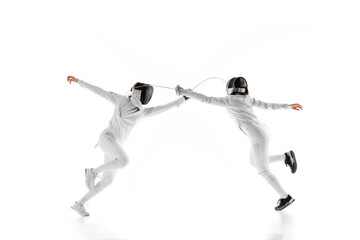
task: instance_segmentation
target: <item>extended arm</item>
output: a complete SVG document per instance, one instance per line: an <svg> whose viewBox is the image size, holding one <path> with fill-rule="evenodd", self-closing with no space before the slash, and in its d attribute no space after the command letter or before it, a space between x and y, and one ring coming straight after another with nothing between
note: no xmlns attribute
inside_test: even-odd
<svg viewBox="0 0 360 240"><path fill-rule="evenodd" d="M257 107L264 109L269 109L273 110L280 109L292 109L292 104L283 104L273 103L269 103L255 99L256 98L251 98L251 105Z"/></svg>
<svg viewBox="0 0 360 240"><path fill-rule="evenodd" d="M184 97L182 97L174 101L164 105L162 105L155 107L148 108L144 108L144 114L146 117L150 116L154 116L154 115L162 113L172 108L180 106L180 105L186 101Z"/></svg>
<svg viewBox="0 0 360 240"><path fill-rule="evenodd" d="M76 82L82 87L86 88L92 92L102 97L103 97L114 104L115 104L116 100L116 94L108 91L106 91L96 86L92 85L74 77L70 76L67 77L68 81L71 85L71 82Z"/></svg>
<svg viewBox="0 0 360 240"><path fill-rule="evenodd" d="M209 97L199 93L195 92L191 90L186 90L182 88L178 85L175 89L177 95L183 95L188 97L191 99L193 99L206 103L219 106L226 106L226 99L228 98L220 97Z"/></svg>

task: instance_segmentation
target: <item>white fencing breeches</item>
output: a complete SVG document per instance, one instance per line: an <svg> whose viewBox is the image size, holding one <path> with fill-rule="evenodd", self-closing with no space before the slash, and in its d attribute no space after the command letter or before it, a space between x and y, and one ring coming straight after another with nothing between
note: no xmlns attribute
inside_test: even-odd
<svg viewBox="0 0 360 240"><path fill-rule="evenodd" d="M251 142L250 157L250 161L251 165L255 166L259 174L277 191L281 198L286 198L287 194L280 184L278 180L271 172L269 168L269 160L274 161L285 160L285 155L275 155L269 157L268 150L269 143L270 139L270 135L266 125L259 123L246 125L243 129L244 133L250 138Z"/></svg>
<svg viewBox="0 0 360 240"><path fill-rule="evenodd" d="M128 156L121 146L118 144L112 134L108 132L103 132L99 137L99 146L103 151L104 152L106 157L111 160L106 162L102 165L92 170L96 173L104 172L116 169L123 168L129 163L129 159Z"/></svg>

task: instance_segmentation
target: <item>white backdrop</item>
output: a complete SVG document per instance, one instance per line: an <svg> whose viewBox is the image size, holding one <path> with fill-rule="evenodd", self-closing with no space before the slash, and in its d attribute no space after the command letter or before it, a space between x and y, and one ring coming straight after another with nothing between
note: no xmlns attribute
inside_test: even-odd
<svg viewBox="0 0 360 240"><path fill-rule="evenodd" d="M346 239L360 237L355 228L360 211L357 203L360 199L359 188L358 123L360 34L358 30L359 16L356 1L159 1L0 1L1 36L0 40L1 108L3 113L1 119L1 227L0 235L2 239L295 239ZM260 119L268 125L272 134L270 153L278 154L294 149L300 166L295 176L282 163L270 167L287 189L297 201L281 215L273 211L278 196L256 173L248 161L249 144L247 138L236 127L224 109L189 100L179 108L140 122L124 147L131 158L129 166L120 171L114 184L90 202L90 218L81 219L69 207L85 193L83 168L98 166L102 161L102 151L93 149L99 133L106 127L113 111L111 104L75 84L69 85L65 79L70 74L107 90L123 94L137 81L172 87L178 84L189 89L205 78L216 76L226 79L243 75L248 81L251 95L264 101L283 103L301 103L304 111L256 111ZM218 80L211 80L200 86L197 91L212 96L225 96L225 84ZM176 99L174 91L156 88L150 106L163 104Z"/></svg>

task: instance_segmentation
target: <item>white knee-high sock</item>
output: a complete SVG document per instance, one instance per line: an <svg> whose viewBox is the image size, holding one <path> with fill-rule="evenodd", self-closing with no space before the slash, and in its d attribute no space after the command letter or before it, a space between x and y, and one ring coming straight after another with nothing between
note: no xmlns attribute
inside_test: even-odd
<svg viewBox="0 0 360 240"><path fill-rule="evenodd" d="M285 160L285 154L281 154L279 155L270 155L269 157L269 161L270 163L279 162L284 162Z"/></svg>
<svg viewBox="0 0 360 240"><path fill-rule="evenodd" d="M110 181L102 179L95 185L93 190L91 191L89 191L77 202L82 204L86 202L92 198L103 190L110 185L112 181Z"/></svg>
<svg viewBox="0 0 360 240"><path fill-rule="evenodd" d="M268 169L267 171L260 173L260 174L277 192L280 196L282 198L286 198L288 195L281 185L280 184L280 183L276 177L276 176L272 174Z"/></svg>

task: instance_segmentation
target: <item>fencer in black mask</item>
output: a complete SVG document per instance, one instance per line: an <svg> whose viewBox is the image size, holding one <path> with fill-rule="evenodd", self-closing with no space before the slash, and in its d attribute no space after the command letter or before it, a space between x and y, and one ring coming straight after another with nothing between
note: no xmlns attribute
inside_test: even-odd
<svg viewBox="0 0 360 240"><path fill-rule="evenodd" d="M275 209L279 211L290 205L294 200L283 188L278 180L270 170L269 166L269 162L283 162L290 167L292 173L296 173L297 165L294 152L290 151L283 154L269 156L268 152L269 140L270 138L268 128L258 119L253 110L253 106L264 109L288 109L301 110L302 106L299 104L286 104L270 103L264 102L249 96L248 84L245 78L241 77L234 77L229 80L226 85L227 97L209 97L191 90L186 90L178 86L175 89L177 95L183 95L202 102L214 105L225 107L237 126L244 132L251 142L251 147L250 162L257 170L260 175L277 191L280 196L280 199Z"/></svg>
<svg viewBox="0 0 360 240"><path fill-rule="evenodd" d="M181 97L176 100L166 104L158 106L146 108L142 107L150 102L153 92L153 86L142 83L135 83L131 89L131 95L127 96L107 91L71 76L68 76L68 83L75 82L82 87L87 89L104 98L114 105L114 112L107 128L99 135L98 145L105 155L103 164L95 168L89 168L85 169L85 182L89 191L75 203L72 207L76 212L82 216L90 216L83 204L88 201L111 184L115 177L118 169L124 168L129 163L129 158L122 146L122 145L128 138L133 128L141 119L161 113L180 105L185 102L185 98ZM98 177L101 172L103 177Z"/></svg>

